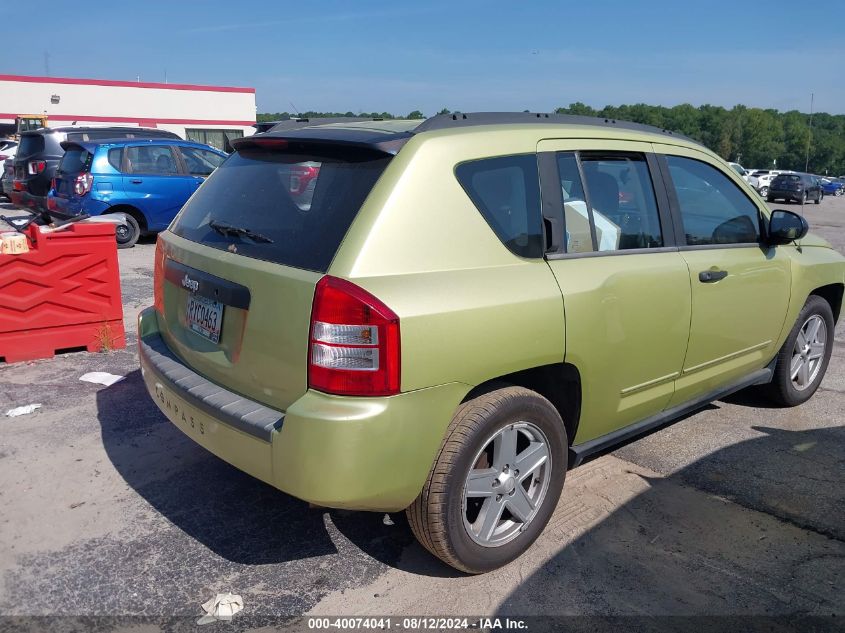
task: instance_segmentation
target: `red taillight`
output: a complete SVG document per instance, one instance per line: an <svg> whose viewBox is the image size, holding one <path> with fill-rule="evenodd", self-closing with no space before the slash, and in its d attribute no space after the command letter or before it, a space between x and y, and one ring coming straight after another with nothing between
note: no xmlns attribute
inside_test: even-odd
<svg viewBox="0 0 845 633"><path fill-rule="evenodd" d="M19 180L14 180L13 183L13 190L16 191L23 191L25 190L25 186L23 181Z"/></svg>
<svg viewBox="0 0 845 633"><path fill-rule="evenodd" d="M89 173L82 173L77 176L74 181L74 192L78 195L82 196L89 192L91 189L93 181L93 176Z"/></svg>
<svg viewBox="0 0 845 633"><path fill-rule="evenodd" d="M46 161L40 160L42 161L32 161L28 162L28 171L29 175L36 175L44 172L46 168Z"/></svg>
<svg viewBox="0 0 845 633"><path fill-rule="evenodd" d="M160 315L164 316L164 304L163 289L165 280L164 277L165 251L160 235L156 241L156 246L154 260L154 306L156 310Z"/></svg>
<svg viewBox="0 0 845 633"><path fill-rule="evenodd" d="M311 318L309 353L309 387L332 394L360 396L384 396L396 394L400 389L400 346L399 317L380 300L351 282L325 275L317 284Z"/></svg>

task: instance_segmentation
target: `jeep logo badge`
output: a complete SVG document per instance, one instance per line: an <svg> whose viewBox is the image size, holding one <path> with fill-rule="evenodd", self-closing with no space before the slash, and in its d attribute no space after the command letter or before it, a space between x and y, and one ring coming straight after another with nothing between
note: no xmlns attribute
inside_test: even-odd
<svg viewBox="0 0 845 633"><path fill-rule="evenodd" d="M181 281L182 286L192 292L196 292L199 286L199 282L188 277L187 273Z"/></svg>

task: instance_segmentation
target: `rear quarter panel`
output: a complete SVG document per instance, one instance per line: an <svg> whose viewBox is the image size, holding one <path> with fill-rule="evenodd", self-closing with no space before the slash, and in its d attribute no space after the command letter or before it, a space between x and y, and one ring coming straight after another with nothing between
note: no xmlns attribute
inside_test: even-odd
<svg viewBox="0 0 845 633"><path fill-rule="evenodd" d="M467 389L486 380L529 367L562 362L564 355L564 320L562 296L547 262L516 257L502 244L457 181L453 170L459 162L497 155L535 153L536 137L515 131L488 133L412 138L390 164L358 214L328 272L352 280L386 302L401 318L403 392L451 382L465 383Z"/></svg>

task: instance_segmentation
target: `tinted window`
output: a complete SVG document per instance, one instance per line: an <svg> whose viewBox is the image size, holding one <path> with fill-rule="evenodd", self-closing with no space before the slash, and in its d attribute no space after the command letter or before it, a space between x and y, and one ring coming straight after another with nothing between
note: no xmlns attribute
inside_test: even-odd
<svg viewBox="0 0 845 633"><path fill-rule="evenodd" d="M525 257L541 257L543 253L543 238L536 154L528 154L485 159L468 162L457 166L456 173L459 182L492 229L506 247L515 254Z"/></svg>
<svg viewBox="0 0 845 633"><path fill-rule="evenodd" d="M594 249L589 214L577 160L574 153L558 153L557 158L564 212L566 235L566 252L573 253L592 252Z"/></svg>
<svg viewBox="0 0 845 633"><path fill-rule="evenodd" d="M596 231L597 251L605 251L663 247L663 241L655 196L647 164L643 156L635 154L601 154L581 153L581 159Z"/></svg>
<svg viewBox="0 0 845 633"><path fill-rule="evenodd" d="M121 167L122 159L123 148L117 147L119 148L113 148L108 151L108 163L118 171L121 171Z"/></svg>
<svg viewBox="0 0 845 633"><path fill-rule="evenodd" d="M642 155L634 154L581 152L580 158L586 185L587 204L575 153L559 153L557 158L563 200L566 229L566 252L572 253L663 247L663 241L655 196L647 164Z"/></svg>
<svg viewBox="0 0 845 633"><path fill-rule="evenodd" d="M91 163L92 155L86 150L80 147L71 147L66 151L59 164L58 172L68 174L79 173L88 171Z"/></svg>
<svg viewBox="0 0 845 633"><path fill-rule="evenodd" d="M175 159L169 146L147 145L141 146L131 146L126 148L127 162L127 173L144 174L172 175L178 173Z"/></svg>
<svg viewBox="0 0 845 633"><path fill-rule="evenodd" d="M190 240L223 250L234 244L238 254L320 272L325 272L360 207L391 159L380 154L359 153L336 156L277 152L258 149L244 149L233 155L210 175L180 212L171 228L174 233ZM271 242L256 241L244 236L222 235L211 227L211 223L245 228L269 238Z"/></svg>
<svg viewBox="0 0 845 633"><path fill-rule="evenodd" d="M211 151L188 147L180 146L179 148L185 162L188 173L193 175L206 176L212 173L216 168L220 166L225 158Z"/></svg>
<svg viewBox="0 0 845 633"><path fill-rule="evenodd" d="M39 134L34 134L32 135L22 135L21 138L17 154L18 157L23 157L32 155L44 151L45 144L43 136Z"/></svg>
<svg viewBox="0 0 845 633"><path fill-rule="evenodd" d="M759 237L759 217L757 207L729 177L711 165L692 159L675 156L667 156L667 163L678 199L687 245L708 245L758 242Z"/></svg>

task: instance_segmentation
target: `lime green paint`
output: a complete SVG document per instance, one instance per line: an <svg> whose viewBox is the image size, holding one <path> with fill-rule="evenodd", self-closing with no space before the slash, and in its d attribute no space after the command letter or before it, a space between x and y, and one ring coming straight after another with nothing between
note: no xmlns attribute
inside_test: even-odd
<svg viewBox="0 0 845 633"><path fill-rule="evenodd" d="M173 351L200 374L232 390L285 412L285 423L268 444L201 415L204 433L175 422L196 441L235 466L297 497L326 506L391 511L407 506L420 491L454 411L473 387L520 370L565 362L575 366L581 377L582 407L575 443L593 439L719 388L769 363L784 341L808 295L817 287L845 282L845 259L817 237L808 235L800 246L670 249L658 252L563 257L546 261L521 259L503 246L455 179L454 166L464 161L499 155L584 149L652 152L685 156L711 163L742 188L765 216L770 212L757 194L716 155L687 141L641 132L585 126L499 125L424 132L412 137L387 167L351 226L327 273L350 280L377 296L401 317L401 395L385 398L341 398L307 389L308 327L314 288L321 275L208 248L165 232L161 237L169 258L250 287L252 302L248 313L227 307L222 345L206 343L184 329L185 291L165 282L165 316L142 312L138 328L142 337L160 331ZM699 271L725 269L730 276L712 285L698 282ZM409 129L409 122L360 125L393 131ZM155 376L145 367L145 382L155 395Z"/></svg>
<svg viewBox="0 0 845 633"><path fill-rule="evenodd" d="M470 388L466 384L450 383L382 398L341 398L309 390L286 410L282 430L273 432L269 443L228 426L192 406L163 384L153 368L142 363L144 380L153 399L162 411L180 430L209 451L247 473L294 496L319 505L390 512L403 509L418 495L431 464L431 457L438 448L455 406ZM151 307L139 314L139 331L141 338L160 334L158 315Z"/></svg>
<svg viewBox="0 0 845 633"><path fill-rule="evenodd" d="M163 283L165 312L162 329L165 341L174 353L205 377L245 396L282 411L304 393L307 387L307 355L311 305L316 284L321 274L286 267L204 246L167 232L162 237L167 256L188 266L248 286L251 293L250 313L228 306L224 308L221 345L216 345L188 330L185 323L185 314L189 292L180 286L170 283Z"/></svg>

